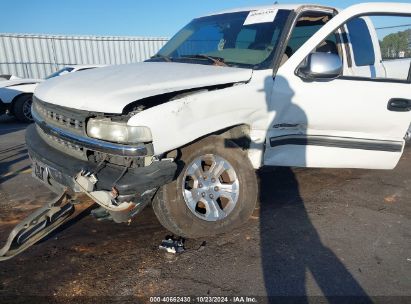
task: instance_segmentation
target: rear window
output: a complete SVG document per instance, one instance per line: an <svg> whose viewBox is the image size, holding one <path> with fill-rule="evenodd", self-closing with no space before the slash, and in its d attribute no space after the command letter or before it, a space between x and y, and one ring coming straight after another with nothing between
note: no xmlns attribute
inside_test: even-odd
<svg viewBox="0 0 411 304"><path fill-rule="evenodd" d="M348 31L354 57L354 61L356 66L369 66L375 64L375 53L371 36L367 24L364 19L360 18L356 18L351 20L347 23Z"/></svg>

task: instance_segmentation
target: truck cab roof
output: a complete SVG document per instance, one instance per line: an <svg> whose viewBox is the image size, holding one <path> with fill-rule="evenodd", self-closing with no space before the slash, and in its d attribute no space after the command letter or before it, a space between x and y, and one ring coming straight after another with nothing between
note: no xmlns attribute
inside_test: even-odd
<svg viewBox="0 0 411 304"><path fill-rule="evenodd" d="M316 4L304 4L300 3L302 4L276 4L259 6L243 7L225 10L213 13L205 16L209 16L222 14L240 12L251 11L269 9L290 10L296 10L302 7L312 6L317 7L325 7L327 6Z"/></svg>

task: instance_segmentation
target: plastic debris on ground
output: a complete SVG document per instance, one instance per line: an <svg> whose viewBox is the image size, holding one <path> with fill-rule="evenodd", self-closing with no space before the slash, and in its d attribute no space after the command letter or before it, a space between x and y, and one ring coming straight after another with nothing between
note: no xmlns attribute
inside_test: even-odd
<svg viewBox="0 0 411 304"><path fill-rule="evenodd" d="M171 236L167 236L166 239L161 242L161 245L159 245L159 249L162 250L166 251L166 252L175 254L177 253L181 253L185 251L184 245L184 241L185 241L182 237L178 237L178 238Z"/></svg>

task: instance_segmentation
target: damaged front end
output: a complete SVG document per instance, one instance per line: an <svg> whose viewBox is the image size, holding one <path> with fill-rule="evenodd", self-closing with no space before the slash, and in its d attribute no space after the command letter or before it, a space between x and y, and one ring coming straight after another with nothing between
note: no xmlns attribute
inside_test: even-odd
<svg viewBox="0 0 411 304"><path fill-rule="evenodd" d="M11 231L5 244L0 250L0 261L5 261L19 254L58 228L69 218L74 214L75 210L70 197L66 192L64 192L56 198L56 199L37 210L22 221Z"/></svg>
<svg viewBox="0 0 411 304"><path fill-rule="evenodd" d="M154 154L149 132L142 129L131 129L130 139L113 138L111 141L105 140L104 128L107 128L107 122L113 122L117 129L126 127L121 116L105 117L101 114L75 110L49 104L34 98L32 110L35 123L26 129L26 143L33 166L33 176L58 194L58 198L34 213L13 229L6 244L0 251L0 260L8 259L23 251L58 227L74 214L74 205L87 201L97 204L108 212L113 220L118 223L128 222L143 210L146 205L150 203L158 188L174 179L177 169L177 165L174 159L157 157ZM131 138L139 137L143 139L133 143ZM96 130L96 122L101 124ZM120 131L117 136L122 136Z"/></svg>

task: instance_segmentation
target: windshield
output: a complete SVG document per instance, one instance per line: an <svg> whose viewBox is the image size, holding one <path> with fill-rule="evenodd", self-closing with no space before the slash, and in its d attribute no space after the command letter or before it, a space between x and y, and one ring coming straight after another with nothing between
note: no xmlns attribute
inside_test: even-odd
<svg viewBox="0 0 411 304"><path fill-rule="evenodd" d="M196 63L225 65L237 67L244 67L257 69L268 68L272 61L275 50L278 44L285 24L290 12L289 10L266 9L262 10L232 13L209 16L195 19L175 35L150 61L170 61Z"/></svg>
<svg viewBox="0 0 411 304"><path fill-rule="evenodd" d="M58 72L55 72L46 77L46 79L48 79L63 75L71 72L75 69L70 67L66 67L62 69L57 71Z"/></svg>

